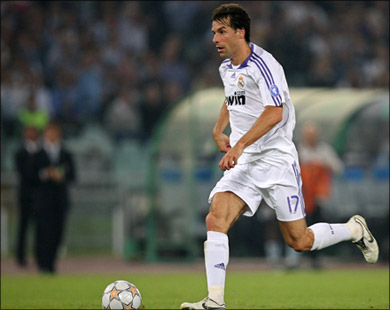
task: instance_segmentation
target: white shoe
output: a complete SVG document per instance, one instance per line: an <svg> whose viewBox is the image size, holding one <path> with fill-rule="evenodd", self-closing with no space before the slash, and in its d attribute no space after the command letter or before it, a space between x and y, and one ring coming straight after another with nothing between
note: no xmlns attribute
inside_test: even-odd
<svg viewBox="0 0 390 310"><path fill-rule="evenodd" d="M190 303L186 302L182 304L181 303L180 309L191 310L205 310L203 309L210 310L225 310L225 304L219 304L213 300L208 297L207 297L202 300L196 303Z"/></svg>
<svg viewBox="0 0 390 310"><path fill-rule="evenodd" d="M359 224L362 228L363 233L361 239L355 242L353 242L362 252L366 261L372 264L377 262L379 254L379 248L377 242L368 228L365 220L362 216L358 215L353 215L347 223L355 223Z"/></svg>

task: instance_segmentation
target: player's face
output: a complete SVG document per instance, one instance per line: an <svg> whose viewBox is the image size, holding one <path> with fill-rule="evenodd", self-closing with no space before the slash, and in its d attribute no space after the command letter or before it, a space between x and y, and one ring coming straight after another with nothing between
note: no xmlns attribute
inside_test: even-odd
<svg viewBox="0 0 390 310"><path fill-rule="evenodd" d="M212 31L214 35L213 40L219 54L223 58L234 58L237 48L239 41L240 34L238 30L234 30L233 28L229 26L229 21L225 20L224 22L216 21L212 21Z"/></svg>

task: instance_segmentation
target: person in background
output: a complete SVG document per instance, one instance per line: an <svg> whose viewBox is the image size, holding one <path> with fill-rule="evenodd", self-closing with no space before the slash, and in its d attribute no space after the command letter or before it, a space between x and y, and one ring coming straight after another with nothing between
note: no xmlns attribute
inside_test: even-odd
<svg viewBox="0 0 390 310"><path fill-rule="evenodd" d="M320 140L318 126L312 122L304 123L302 130L302 138L301 142L298 146L298 151L299 155L302 181L303 185L302 190L305 202L306 220L309 225L319 222L323 217L321 210L324 206L324 202L330 198L331 192L333 174L339 174L343 172L343 163L338 157L332 146ZM312 260L312 265L315 269L320 267L318 259L318 250L308 253Z"/></svg>
<svg viewBox="0 0 390 310"><path fill-rule="evenodd" d="M33 179L33 163L34 155L38 152L40 147L39 140L39 131L34 127L28 126L23 129L23 142L16 152L14 157L16 170L18 177L18 228L16 246L16 258L19 266L24 267L27 265L26 254L26 240L28 228L32 221L34 206L36 199L37 182Z"/></svg>
<svg viewBox="0 0 390 310"><path fill-rule="evenodd" d="M140 135L142 121L139 104L139 94L134 88L128 87L123 87L107 109L104 119L105 126L115 141L120 142L123 140L134 140L139 139Z"/></svg>
<svg viewBox="0 0 390 310"><path fill-rule="evenodd" d="M144 141L148 141L152 137L153 131L157 123L164 112L166 104L163 97L160 85L156 82L149 82L145 87L144 94L143 98L141 102L140 107L142 119L142 128L143 130L142 134Z"/></svg>
<svg viewBox="0 0 390 310"><path fill-rule="evenodd" d="M66 218L69 208L69 197L68 190L69 184L75 180L75 169L72 155L62 144L61 130L58 124L51 122L45 129L43 135L42 149L35 155L34 162L34 174L39 183L38 194L38 202L36 214L36 221L37 225L36 234L36 242L35 253L38 266L41 272L46 273L55 273L56 269L55 264L59 247L62 241Z"/></svg>
<svg viewBox="0 0 390 310"><path fill-rule="evenodd" d="M31 91L24 106L18 111L17 117L20 125L24 127L26 126L30 126L34 127L39 130L43 130L48 123L50 119L50 115L48 111L43 109L38 106L36 95L35 91Z"/></svg>

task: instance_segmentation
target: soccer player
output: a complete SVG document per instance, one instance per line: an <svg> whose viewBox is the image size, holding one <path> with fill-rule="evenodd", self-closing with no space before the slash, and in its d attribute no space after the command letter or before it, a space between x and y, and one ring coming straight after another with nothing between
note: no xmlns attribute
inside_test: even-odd
<svg viewBox="0 0 390 310"><path fill-rule="evenodd" d="M250 19L246 11L239 4L222 4L212 13L212 23L213 41L220 56L225 59L219 67L220 75L224 85L225 100L213 130L213 137L220 151L226 153L218 164L224 174L209 195L210 209L206 218L207 232L207 239L204 244L205 264L208 288L208 296L199 302L182 304L180 309L225 309L224 294L225 278L229 257L228 230L241 215L254 216L262 200L275 211L285 242L297 252L319 250L343 241L353 241L362 252L367 262L376 263L379 251L377 243L368 228L364 218L358 215L352 216L347 223L338 224L318 223L307 228L305 220L305 206L302 196L300 171L297 152L292 139L295 122L295 114L284 72L282 67L269 52L250 42ZM230 138L223 133L229 122L231 129Z"/></svg>

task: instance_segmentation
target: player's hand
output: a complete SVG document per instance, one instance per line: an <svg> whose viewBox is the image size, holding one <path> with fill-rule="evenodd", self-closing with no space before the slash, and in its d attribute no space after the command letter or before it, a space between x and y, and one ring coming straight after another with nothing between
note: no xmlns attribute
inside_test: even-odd
<svg viewBox="0 0 390 310"><path fill-rule="evenodd" d="M217 146L219 151L225 153L226 153L231 149L230 140L228 136L222 133L218 133L220 134L214 134L213 137Z"/></svg>
<svg viewBox="0 0 390 310"><path fill-rule="evenodd" d="M219 164L219 166L222 171L229 170L234 167L237 163L239 158L243 152L244 149L239 145L237 144L232 148L224 155Z"/></svg>

